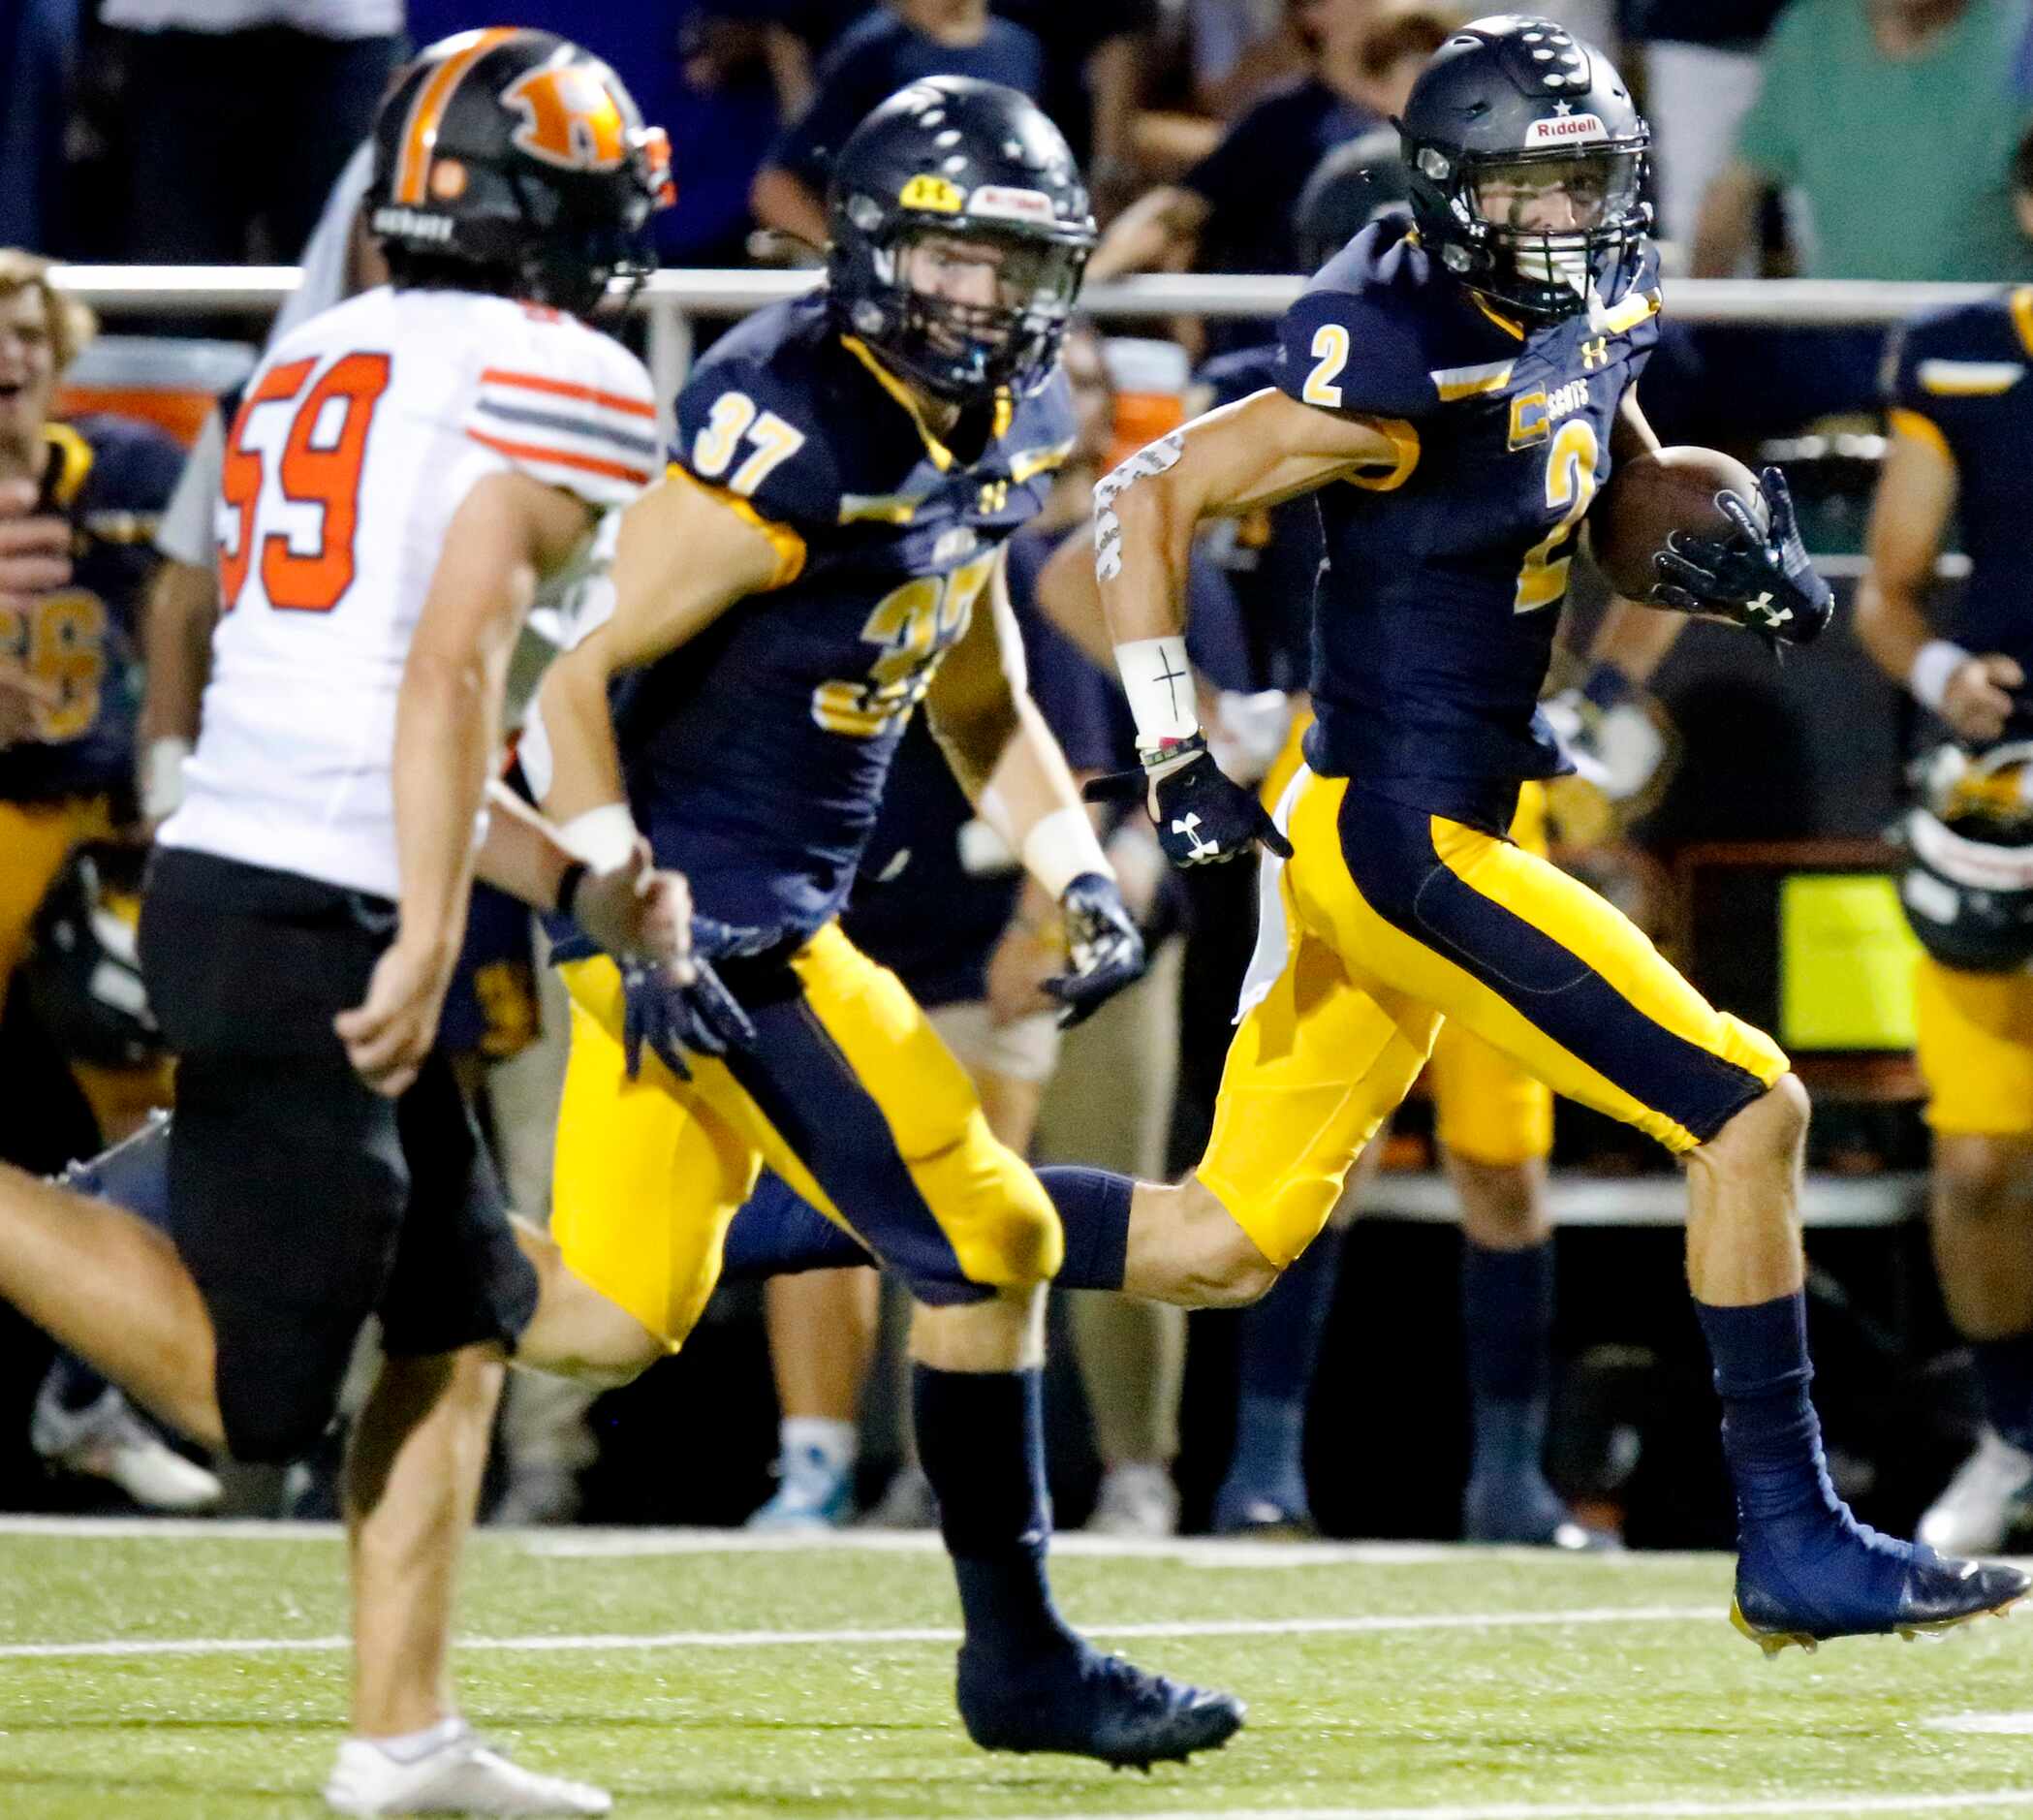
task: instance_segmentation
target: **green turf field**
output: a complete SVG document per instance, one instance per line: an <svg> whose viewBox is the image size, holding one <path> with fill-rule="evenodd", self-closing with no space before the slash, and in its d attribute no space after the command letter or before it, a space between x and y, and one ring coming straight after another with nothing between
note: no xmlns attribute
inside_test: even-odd
<svg viewBox="0 0 2033 1820"><path fill-rule="evenodd" d="M1250 1725L1225 1752L1142 1778L1060 1759L986 1757L969 1747L950 1710L953 1605L942 1558L928 1547L762 1549L708 1535L563 1531L481 1537L471 1554L461 1674L468 1715L523 1759L611 1786L619 1815L713 1817L1267 1815L1534 1820L1543 1815L1732 1816L2033 1810L2033 1622L1986 1620L1941 1641L1862 1640L1767 1662L1725 1623L1730 1564L1717 1555L1552 1559L1512 1552L1191 1547L1160 1552L1063 1552L1056 1579L1068 1614L1153 1666L1232 1686L1251 1702ZM338 1544L330 1534L208 1528L0 1526L0 1815L6 1820L178 1820L325 1811L313 1796L338 1738L345 1692Z"/></svg>

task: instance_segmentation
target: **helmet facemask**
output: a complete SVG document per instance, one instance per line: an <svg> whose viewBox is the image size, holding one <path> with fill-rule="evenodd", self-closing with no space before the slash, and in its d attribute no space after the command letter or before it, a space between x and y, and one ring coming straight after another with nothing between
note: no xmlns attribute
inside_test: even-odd
<svg viewBox="0 0 2033 1820"><path fill-rule="evenodd" d="M1084 236L1048 235L1003 230L911 227L873 252L874 276L884 296L891 331L880 339L885 357L937 397L962 404L984 401L1004 388L1025 392L1042 380L1053 362L1075 304L1090 245Z"/></svg>
<svg viewBox="0 0 2033 1820"><path fill-rule="evenodd" d="M1636 274L1652 213L1643 197L1647 177L1643 139L1502 155L1471 154L1453 160L1431 146L1419 150L1416 169L1431 182L1450 179L1443 193L1453 232L1442 240L1441 259L1466 283L1528 317L1550 321L1600 310L1618 299Z"/></svg>

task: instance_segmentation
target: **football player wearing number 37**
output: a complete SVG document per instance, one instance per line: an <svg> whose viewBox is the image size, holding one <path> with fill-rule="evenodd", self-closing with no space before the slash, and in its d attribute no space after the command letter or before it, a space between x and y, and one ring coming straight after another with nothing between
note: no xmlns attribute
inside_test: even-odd
<svg viewBox="0 0 2033 1820"><path fill-rule="evenodd" d="M1550 20L1505 16L1463 27L1426 65L1401 119L1415 222L1372 225L1318 274L1285 318L1279 382L1154 444L1098 488L1097 565L1145 767L1139 785L1175 860L1219 861L1260 839L1268 849L1262 931L1204 1159L1181 1185L1135 1187L1124 1288L1187 1302L1253 1300L1310 1242L1333 1208L1351 1162L1420 1073L1443 1019L1455 1020L1567 1096L1643 1129L1689 1165L1689 1279L1714 1365L1740 1523L1735 1622L1768 1650L1838 1635L1928 1628L2007 1605L2028 1586L2017 1569L1954 1562L1857 1525L1829 1484L1810 1400L1796 1192L1808 1105L1770 1039L1706 1004L1615 908L1506 836L1521 782L1562 769L1537 704L1576 535L1612 458L1655 446L1634 396L1660 305L1642 189L1647 130L1608 59ZM1266 826L1255 800L1222 779L1180 694L1179 581L1196 521L1317 488L1328 551L1316 596L1309 758ZM1671 604L1793 636L1826 618L1828 598L1773 498L1772 526L1673 569Z"/></svg>
<svg viewBox="0 0 2033 1820"><path fill-rule="evenodd" d="M1040 1385L1043 1285L1120 1274L1121 1222L1061 1221L1054 1201L1082 1193L1085 1171L1033 1171L990 1133L974 1084L895 976L860 954L838 926L905 721L922 706L963 790L1063 912L1068 968L1047 988L1076 1020L1143 971L1143 950L1056 742L1027 696L1003 570L1006 541L1039 511L1078 428L1058 352L1094 234L1085 191L1061 135L1015 89L943 76L899 90L859 125L832 169L829 277L819 293L763 311L715 344L680 392L669 473L622 516L608 581L581 602L520 747L525 777L547 813L629 846L640 829L724 931L723 977L756 1025L749 1049L629 1080L616 969L598 955L565 959L575 1017L554 1169L552 1228L570 1274L628 1313L619 1331L587 1306L587 1345L635 1369L683 1342L719 1276L728 1231L765 1165L906 1281L913 1295L914 1410L922 1464L935 1491L964 1612L958 1707L977 1743L1145 1764L1223 1743L1242 1719L1229 1696L1176 1684L1089 1648L1056 1614L1047 1585Z"/></svg>

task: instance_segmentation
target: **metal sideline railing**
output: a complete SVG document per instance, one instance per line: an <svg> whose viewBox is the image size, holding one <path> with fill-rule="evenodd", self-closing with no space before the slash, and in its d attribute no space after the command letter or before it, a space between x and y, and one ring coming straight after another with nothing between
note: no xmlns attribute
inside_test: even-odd
<svg viewBox="0 0 2033 1820"><path fill-rule="evenodd" d="M1923 309L1978 300L1996 292L1993 286L1845 281L1677 279L1668 281L1667 305L1673 320L1702 324L1831 327L1892 325ZM269 312L300 284L297 267L76 266L55 268L57 285L108 316ZM821 274L809 271L664 270L653 276L629 305L647 317L648 360L660 400L674 398L692 361L694 320L733 318L811 289ZM1229 318L1276 315L1298 294L1302 278L1147 275L1089 287L1082 295L1082 311L1107 324L1182 315ZM1606 1182L1558 1175L1549 1187L1553 1213L1559 1224L1631 1226L1673 1223L1681 1216L1684 1189L1673 1177ZM1915 1217L1924 1201L1923 1177L1891 1173L1866 1179L1811 1178L1802 1215L1808 1226L1888 1226ZM1453 1194L1437 1177L1385 1176L1373 1195L1377 1212L1419 1221L1452 1217Z"/></svg>
<svg viewBox="0 0 2033 1820"><path fill-rule="evenodd" d="M1831 280L1668 279L1667 309L1674 321L1712 325L1813 327L1890 325L1926 308L1977 300L1995 292L1984 285ZM57 285L108 316L143 312L158 315L266 311L279 305L301 282L297 267L72 266L55 268ZM689 371L694 345L693 319L735 317L811 289L821 275L815 270L666 270L655 273L633 299L630 308L647 317L647 361L660 400L672 398ZM1091 285L1081 294L1082 312L1107 323L1177 315L1228 318L1276 315L1298 294L1303 278L1153 274Z"/></svg>

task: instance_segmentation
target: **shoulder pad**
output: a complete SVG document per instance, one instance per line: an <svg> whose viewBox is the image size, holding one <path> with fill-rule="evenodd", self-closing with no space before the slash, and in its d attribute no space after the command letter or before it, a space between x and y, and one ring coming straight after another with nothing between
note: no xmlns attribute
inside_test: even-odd
<svg viewBox="0 0 2033 1820"><path fill-rule="evenodd" d="M757 513L773 522L808 526L837 525L842 488L835 439L845 430L838 408L829 409L829 392L837 381L826 336L811 332L813 323L780 306L764 312L722 340L696 368L677 398L672 459L697 478L750 501Z"/></svg>
<svg viewBox="0 0 2033 1820"><path fill-rule="evenodd" d="M545 483L578 494L598 509L627 504L656 470L657 440L652 384L640 360L612 339L559 312L513 303L514 316L475 353L473 400L464 424L467 434Z"/></svg>
<svg viewBox="0 0 2033 1820"><path fill-rule="evenodd" d="M2033 287L2022 287L1997 298L1924 314L1907 325L1895 338L1887 358L1886 388L1888 403L1931 416L1943 408L1954 409L1963 401L2000 395L2024 382L2033 363Z"/></svg>
<svg viewBox="0 0 2033 1820"><path fill-rule="evenodd" d="M1425 328L1390 298L1325 287L1317 279L1286 313L1279 326L1280 345L1274 382L1291 396L1324 409L1405 418L1419 418L1436 409L1441 399L1431 372L1441 363L1429 359Z"/></svg>
<svg viewBox="0 0 2033 1820"><path fill-rule="evenodd" d="M182 445L161 427L143 421L110 414L95 414L75 420L74 425L92 448L95 465L86 485L98 508L152 514L161 512L178 482L186 455Z"/></svg>
<svg viewBox="0 0 2033 1820"><path fill-rule="evenodd" d="M1280 343L1273 342L1222 355L1204 363L1195 375L1195 383L1211 392L1208 409L1218 408L1278 384Z"/></svg>

